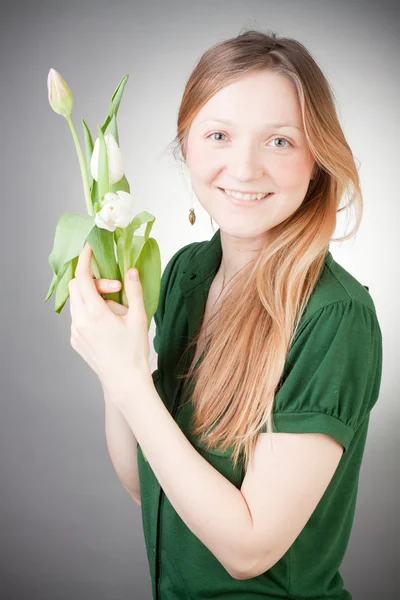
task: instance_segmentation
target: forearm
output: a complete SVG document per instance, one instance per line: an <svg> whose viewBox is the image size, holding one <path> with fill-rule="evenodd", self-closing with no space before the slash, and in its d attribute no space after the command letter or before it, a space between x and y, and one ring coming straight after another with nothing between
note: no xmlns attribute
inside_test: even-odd
<svg viewBox="0 0 400 600"><path fill-rule="evenodd" d="M241 492L198 453L185 436L166 408L159 396L150 378L146 375L135 378L134 383L118 384L118 391L112 392L111 397L120 409L136 437L157 479L173 507L187 526L214 555L230 574L234 577L242 570L246 570L247 566L244 562L252 532L252 520L247 504ZM132 391L140 397L140 402L132 401Z"/></svg>
<svg viewBox="0 0 400 600"><path fill-rule="evenodd" d="M140 497L140 488L138 472L137 455L137 440L130 426L121 412L111 400L107 392L104 393L105 407L105 429L107 445L110 457L115 470L121 482L128 491L139 500Z"/></svg>

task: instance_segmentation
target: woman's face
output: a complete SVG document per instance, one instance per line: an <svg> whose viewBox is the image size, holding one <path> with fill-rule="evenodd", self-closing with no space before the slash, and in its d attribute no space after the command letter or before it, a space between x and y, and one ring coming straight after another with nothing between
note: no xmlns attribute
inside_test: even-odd
<svg viewBox="0 0 400 600"><path fill-rule="evenodd" d="M257 237L283 221L296 211L305 197L315 162L306 142L295 85L283 76L267 71L249 73L217 92L201 109L193 121L188 134L186 162L190 171L193 189L202 206L227 234L238 237L249 238ZM273 192L273 195L253 205L234 205L227 195L218 188L252 192Z"/></svg>

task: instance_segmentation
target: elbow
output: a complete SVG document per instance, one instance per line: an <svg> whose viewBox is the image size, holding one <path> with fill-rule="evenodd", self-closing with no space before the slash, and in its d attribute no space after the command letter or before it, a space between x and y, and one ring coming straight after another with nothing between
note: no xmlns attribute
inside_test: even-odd
<svg viewBox="0 0 400 600"><path fill-rule="evenodd" d="M259 552L255 555L253 550L253 553L245 558L242 556L237 558L234 567L229 572L232 578L239 580L247 580L256 577L269 570L274 564L271 560L270 552L265 551Z"/></svg>
<svg viewBox="0 0 400 600"><path fill-rule="evenodd" d="M238 580L246 580L251 579L269 570L273 565L270 548L266 548L265 543L260 542L260 535L256 535L252 521L250 525L247 521L246 528L236 532L236 543L231 543L229 548L234 549L234 555L230 554L229 568L226 569L232 578Z"/></svg>
<svg viewBox="0 0 400 600"><path fill-rule="evenodd" d="M250 579L256 575L253 575L250 569L241 567L237 568L228 570L230 575L233 579L238 580L245 580Z"/></svg>
<svg viewBox="0 0 400 600"><path fill-rule="evenodd" d="M237 580L248 580L256 577L264 573L269 570L270 566L266 566L264 563L260 568L259 562L256 567L237 569L230 572L231 577Z"/></svg>
<svg viewBox="0 0 400 600"><path fill-rule="evenodd" d="M225 548L225 553L223 557L221 555L217 556L215 553L216 557L227 572L233 579L239 580L250 579L249 574L251 570L249 567L249 562L243 552L243 543L240 547L237 543L229 545L229 548ZM229 560L227 560L228 552L229 554ZM232 553L233 549L235 553Z"/></svg>
<svg viewBox="0 0 400 600"><path fill-rule="evenodd" d="M252 578L254 570L252 561L246 556L243 556L242 552L239 557L236 553L233 563L227 570L232 578L238 580L244 580Z"/></svg>
<svg viewBox="0 0 400 600"><path fill-rule="evenodd" d="M232 543L230 547L235 553L230 555L229 568L225 568L233 579L240 580L245 580L253 578L258 569L260 553L256 550L259 550L254 534L253 528L248 526L245 531L237 532L237 538L236 543Z"/></svg>

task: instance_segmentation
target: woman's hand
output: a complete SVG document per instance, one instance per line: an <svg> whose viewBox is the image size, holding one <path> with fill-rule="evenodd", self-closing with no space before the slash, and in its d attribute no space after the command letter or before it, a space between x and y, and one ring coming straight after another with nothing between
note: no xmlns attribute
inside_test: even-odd
<svg viewBox="0 0 400 600"><path fill-rule="evenodd" d="M103 297L103 295L108 294L114 293L120 291L121 287L121 282L118 280L112 280L103 278L97 279L93 273L92 269L90 269L91 277L93 278L97 292ZM125 306L114 301L110 299L105 299L106 303L115 315L127 315L128 310Z"/></svg>
<svg viewBox="0 0 400 600"><path fill-rule="evenodd" d="M106 294L113 293L120 291L121 286L121 282L119 280L99 279L93 279L97 290L100 295ZM121 316L127 314L128 310L124 305L118 303L113 300L109 299L105 299L105 303L107 304L114 314ZM109 284L116 284L118 287L111 288Z"/></svg>
<svg viewBox="0 0 400 600"><path fill-rule="evenodd" d="M130 270L125 275L125 291L128 299L129 309L109 299L104 300L100 295L117 291L109 288L109 280L101 279L95 280L90 268L92 253L91 248L87 242L79 257L74 277L69 283L71 319L71 345L98 375L103 387L112 389L141 371L149 369L148 357L150 350L148 338L147 317L143 302L142 288L139 280L132 280L128 277Z"/></svg>

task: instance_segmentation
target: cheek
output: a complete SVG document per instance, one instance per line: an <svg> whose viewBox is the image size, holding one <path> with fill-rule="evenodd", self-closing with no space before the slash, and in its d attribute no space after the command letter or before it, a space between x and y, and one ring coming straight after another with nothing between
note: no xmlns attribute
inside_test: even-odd
<svg viewBox="0 0 400 600"><path fill-rule="evenodd" d="M291 216L298 209L302 202L303 198L298 194L294 194L281 191L280 193L272 197L270 203L264 205L259 213L259 217L260 223L269 228L271 228L279 224Z"/></svg>
<svg viewBox="0 0 400 600"><path fill-rule="evenodd" d="M282 189L291 190L289 189L297 190L305 184L307 189L309 178L309 173L311 173L312 167L309 160L305 156L294 155L285 157L285 160L280 161L276 164L276 168L274 170L274 175L278 188L281 184Z"/></svg>
<svg viewBox="0 0 400 600"><path fill-rule="evenodd" d="M206 184L213 183L224 165L223 159L221 155L219 157L215 154L204 144L198 143L200 144L192 144L187 157L187 163L194 178L198 180L201 183Z"/></svg>
<svg viewBox="0 0 400 600"><path fill-rule="evenodd" d="M196 172L201 179L203 183L208 184L212 184L215 180L217 176L221 169L216 160L211 157L209 153L208 154L204 153L203 155L199 156L198 161L196 164Z"/></svg>
<svg viewBox="0 0 400 600"><path fill-rule="evenodd" d="M206 148L201 144L193 144L190 149L190 153L188 154L187 161L190 165L189 166L197 172L201 172L208 168L212 161L210 153L206 151Z"/></svg>

